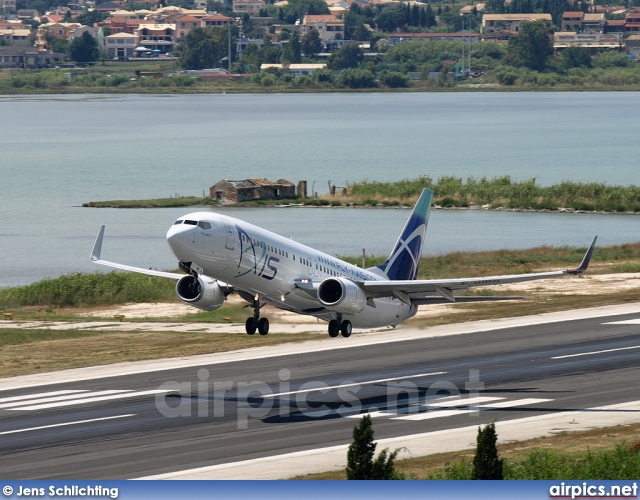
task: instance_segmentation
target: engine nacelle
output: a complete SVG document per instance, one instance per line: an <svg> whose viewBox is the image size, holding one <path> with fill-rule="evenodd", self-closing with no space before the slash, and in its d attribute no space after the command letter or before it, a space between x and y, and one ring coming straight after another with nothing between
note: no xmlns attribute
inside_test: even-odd
<svg viewBox="0 0 640 500"><path fill-rule="evenodd" d="M366 306L367 300L362 289L353 282L341 277L336 278L326 278L319 286L317 296L322 305L328 309L339 313L350 314L356 314L362 312Z"/></svg>
<svg viewBox="0 0 640 500"><path fill-rule="evenodd" d="M215 280L203 275L196 276L188 275L179 279L176 285L175 291L179 300L191 306L207 311L213 311L219 309L222 305L225 299L225 294L221 288Z"/></svg>

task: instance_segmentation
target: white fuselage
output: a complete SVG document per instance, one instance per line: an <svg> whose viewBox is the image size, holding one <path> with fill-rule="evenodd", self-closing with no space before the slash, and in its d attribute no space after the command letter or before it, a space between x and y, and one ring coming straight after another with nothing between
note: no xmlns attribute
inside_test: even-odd
<svg viewBox="0 0 640 500"><path fill-rule="evenodd" d="M195 212L181 217L168 231L167 240L172 251L180 262L189 263L200 273L230 285L237 289L259 297L264 301L279 308L302 314L309 314L327 320L337 317L334 311L325 309L314 295L296 287L296 283L305 280L320 284L325 278L342 277L354 281L377 281L386 279L378 269L366 270L241 220L211 212ZM417 309L395 298L371 299L362 312L352 315L344 314L344 319L349 319L355 328L368 328L395 325L414 315Z"/></svg>

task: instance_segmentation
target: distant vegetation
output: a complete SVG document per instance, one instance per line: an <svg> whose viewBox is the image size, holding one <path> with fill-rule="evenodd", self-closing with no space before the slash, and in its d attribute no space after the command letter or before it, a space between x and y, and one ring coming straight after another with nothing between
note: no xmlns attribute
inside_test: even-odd
<svg viewBox="0 0 640 500"><path fill-rule="evenodd" d="M174 198L165 198L142 200L119 200L103 201L83 203L82 207L107 208L158 208L187 207L197 205L214 205L218 203L210 198L190 197L176 197Z"/></svg>
<svg viewBox="0 0 640 500"><path fill-rule="evenodd" d="M566 181L552 186L539 186L533 178L525 181L513 181L509 175L491 179L470 177L464 181L460 177L444 176L435 181L430 177L423 176L416 179L385 183L381 182L362 181L348 185L349 196L363 200L369 199L382 201L392 199L412 202L425 187L434 190L434 203L444 207L468 207L472 205L487 205L492 208L503 207L516 209L555 210L562 208L589 211L622 212L640 212L640 187L635 185L627 186L612 186L597 182L587 183L579 183Z"/></svg>
<svg viewBox="0 0 640 500"><path fill-rule="evenodd" d="M106 274L98 273L89 274L79 273L66 275L53 279L46 279L27 286L0 289L0 310L6 310L10 308L30 306L64 307L71 306L89 306L119 304L130 302L154 302L171 300L174 296L174 280L131 273L111 272Z"/></svg>

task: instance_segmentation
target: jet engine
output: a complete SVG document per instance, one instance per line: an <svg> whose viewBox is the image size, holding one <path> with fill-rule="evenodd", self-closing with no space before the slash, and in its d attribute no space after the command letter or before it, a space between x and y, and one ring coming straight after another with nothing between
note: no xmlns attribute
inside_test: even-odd
<svg viewBox="0 0 640 500"><path fill-rule="evenodd" d="M179 300L191 306L207 311L214 311L221 307L225 299L225 295L222 289L218 284L216 280L203 275L196 276L188 275L179 279L176 284L175 292Z"/></svg>
<svg viewBox="0 0 640 500"><path fill-rule="evenodd" d="M367 302L365 295L362 289L353 282L347 279L340 277L335 278L326 278L319 286L317 296L322 305L328 309L339 313L350 314L356 314L363 311Z"/></svg>

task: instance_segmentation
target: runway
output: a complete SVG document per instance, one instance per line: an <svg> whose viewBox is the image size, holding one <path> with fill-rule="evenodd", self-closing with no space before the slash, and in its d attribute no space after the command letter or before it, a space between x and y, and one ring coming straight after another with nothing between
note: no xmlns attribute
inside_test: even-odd
<svg viewBox="0 0 640 500"><path fill-rule="evenodd" d="M392 332L310 342L302 346L280 346L281 351L260 350L199 357L166 364L152 362L123 364L115 375L105 368L0 380L0 476L7 479L115 479L144 477L250 460L259 465L258 459L299 452L302 458L310 450L348 445L352 430L362 412L371 413L377 441L471 427L495 420L499 435L501 423L517 426L515 420L590 411L598 415L624 414L626 419L640 421L640 410L633 406L615 410L602 407L640 400L640 306L604 308L596 313L574 311L569 315L555 314L540 322L540 317Z"/></svg>

